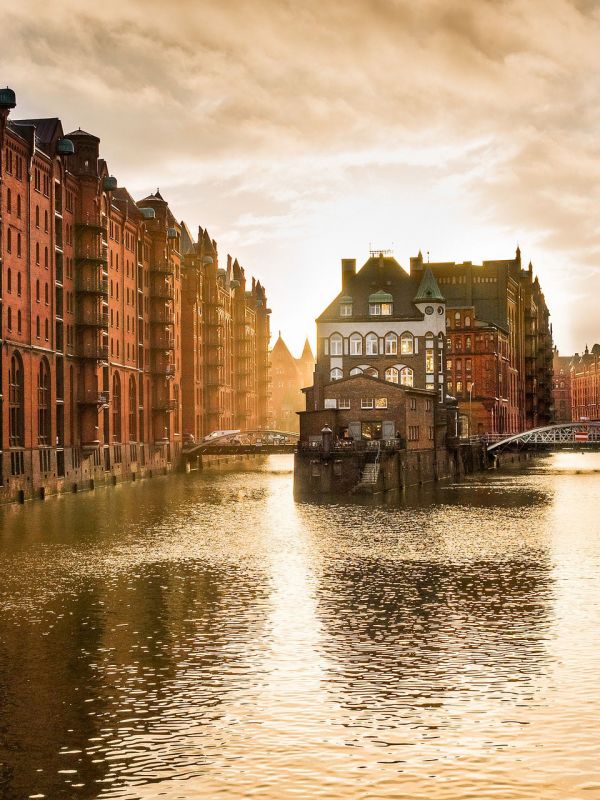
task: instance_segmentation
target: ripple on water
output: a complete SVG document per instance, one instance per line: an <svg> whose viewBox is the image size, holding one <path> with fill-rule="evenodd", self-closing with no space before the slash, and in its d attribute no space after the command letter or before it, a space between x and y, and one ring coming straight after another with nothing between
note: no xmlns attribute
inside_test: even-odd
<svg viewBox="0 0 600 800"><path fill-rule="evenodd" d="M598 576L600 545L595 499L600 488L600 462L588 456L585 478L579 481L563 457L532 463L525 473L502 472L417 492L394 504L364 502L293 503L289 459L274 457L257 469L157 480L0 511L0 797L167 798L226 797L513 799L600 798L597 773L600 711L596 687L600 638Z"/></svg>

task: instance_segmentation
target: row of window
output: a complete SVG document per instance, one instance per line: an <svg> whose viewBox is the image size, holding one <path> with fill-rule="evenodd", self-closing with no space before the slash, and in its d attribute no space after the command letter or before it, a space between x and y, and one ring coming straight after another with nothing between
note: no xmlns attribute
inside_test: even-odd
<svg viewBox="0 0 600 800"><path fill-rule="evenodd" d="M386 369L384 374L385 380L391 383L412 387L414 384L414 373L412 369L408 367L399 368L393 367ZM360 368L362 367L355 367L350 370L349 375L352 376L364 374L370 377L379 378L379 371L373 367ZM330 380L335 381L340 380L344 378L343 370L339 368L335 368L330 371Z"/></svg>
<svg viewBox="0 0 600 800"><path fill-rule="evenodd" d="M369 303L369 315L374 317L381 316L391 316L393 313L393 303L387 302L381 303ZM353 314L353 304L349 302L342 302L340 305L340 317L351 317Z"/></svg>
<svg viewBox="0 0 600 800"><path fill-rule="evenodd" d="M358 333L352 333L348 339L348 353L352 356L359 356L363 354L363 346L365 355L395 355L399 353L403 355L411 355L417 352L416 339L412 333L406 331L399 336L393 332L388 332L382 339L374 333L368 333L365 337ZM324 340L324 354L332 356L340 356L344 354L344 337L338 333L334 333ZM431 332L426 337L426 347L434 348L434 336ZM438 335L438 347L443 347L443 334Z"/></svg>

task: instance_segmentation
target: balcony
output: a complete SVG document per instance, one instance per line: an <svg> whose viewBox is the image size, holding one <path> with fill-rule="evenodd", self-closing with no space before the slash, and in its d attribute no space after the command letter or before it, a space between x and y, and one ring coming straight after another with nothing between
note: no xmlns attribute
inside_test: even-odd
<svg viewBox="0 0 600 800"><path fill-rule="evenodd" d="M109 320L108 311L104 311L99 309L91 309L78 307L76 313L76 321L78 325L89 327L108 328Z"/></svg>
<svg viewBox="0 0 600 800"><path fill-rule="evenodd" d="M153 336L151 343L151 349L161 351L170 351L174 350L175 342L174 336L165 333L160 336Z"/></svg>
<svg viewBox="0 0 600 800"><path fill-rule="evenodd" d="M108 361L109 354L108 349L108 345L104 345L97 343L85 343L77 346L77 354L80 358L99 361Z"/></svg>
<svg viewBox="0 0 600 800"><path fill-rule="evenodd" d="M166 259L160 259L153 262L150 266L150 272L157 273L167 275L174 275L175 271L174 265Z"/></svg>
<svg viewBox="0 0 600 800"><path fill-rule="evenodd" d="M174 325L174 311L169 308L159 308L151 311L151 324L167 325L171 326Z"/></svg>
<svg viewBox="0 0 600 800"><path fill-rule="evenodd" d="M150 291L150 297L155 298L169 300L174 300L174 287L167 283L160 283L156 282L151 286Z"/></svg>
<svg viewBox="0 0 600 800"><path fill-rule="evenodd" d="M161 398L155 397L152 402L152 407L153 411L160 412L170 412L176 410L177 406L177 402L175 399L165 398Z"/></svg>
<svg viewBox="0 0 600 800"><path fill-rule="evenodd" d="M167 378L171 378L175 377L176 370L174 364L170 363L155 363L152 367L152 373L158 375L166 376Z"/></svg>
<svg viewBox="0 0 600 800"><path fill-rule="evenodd" d="M76 228L95 230L99 232L107 232L107 221L101 217L101 215L94 213L87 213L75 222Z"/></svg>
<svg viewBox="0 0 600 800"><path fill-rule="evenodd" d="M75 258L76 263L83 263L87 262L107 264L108 262L108 251L106 246L95 243L90 243L79 247Z"/></svg>
<svg viewBox="0 0 600 800"><path fill-rule="evenodd" d="M97 276L93 277L88 277L81 275L77 275L76 286L77 291L83 293L94 294L108 297L108 278L101 277Z"/></svg>
<svg viewBox="0 0 600 800"><path fill-rule="evenodd" d="M77 401L79 405L89 406L104 407L109 404L109 394L108 390L104 391L92 390L85 390L79 394Z"/></svg>

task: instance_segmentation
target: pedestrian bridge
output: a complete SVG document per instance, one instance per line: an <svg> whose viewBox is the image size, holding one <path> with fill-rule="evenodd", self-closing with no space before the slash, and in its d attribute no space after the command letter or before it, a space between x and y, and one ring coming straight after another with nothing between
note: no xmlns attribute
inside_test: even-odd
<svg viewBox="0 0 600 800"><path fill-rule="evenodd" d="M519 449L526 448L565 449L584 446L600 448L600 421L579 421L581 422L564 423L532 429L506 437L500 436L488 436L483 438L489 453L498 452L505 448L514 447Z"/></svg>
<svg viewBox="0 0 600 800"><path fill-rule="evenodd" d="M183 446L182 457L188 461L198 456L205 455L234 455L257 454L277 454L294 453L299 439L299 433L271 430L258 429L254 430L231 432L196 443L189 443Z"/></svg>

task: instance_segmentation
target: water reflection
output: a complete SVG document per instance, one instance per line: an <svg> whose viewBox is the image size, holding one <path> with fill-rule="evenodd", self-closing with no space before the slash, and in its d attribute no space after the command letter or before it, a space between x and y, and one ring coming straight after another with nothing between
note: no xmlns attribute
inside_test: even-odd
<svg viewBox="0 0 600 800"><path fill-rule="evenodd" d="M0 798L112 798L281 797L552 798L600 796L594 777L600 742L600 705L596 690L600 613L598 583L600 536L595 510L600 480L600 458L591 456L584 464L565 454L529 464L525 472L507 471L477 476L461 485L426 488L387 504L364 501L294 504L289 459L277 456L246 470L154 481L0 510Z"/></svg>

